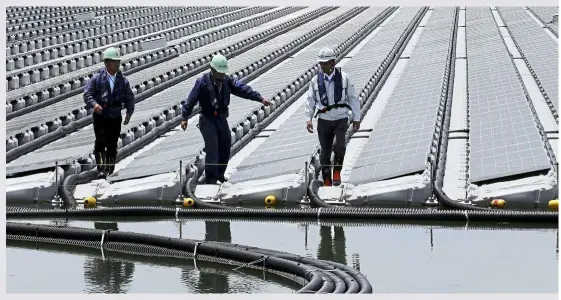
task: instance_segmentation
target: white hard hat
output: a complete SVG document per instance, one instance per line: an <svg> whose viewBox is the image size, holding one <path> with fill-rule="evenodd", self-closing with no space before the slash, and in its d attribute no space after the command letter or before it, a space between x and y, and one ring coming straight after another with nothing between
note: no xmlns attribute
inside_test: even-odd
<svg viewBox="0 0 561 300"><path fill-rule="evenodd" d="M337 59L336 58L336 54L335 51L331 48L327 47L323 47L319 52L317 61L320 62L326 62Z"/></svg>

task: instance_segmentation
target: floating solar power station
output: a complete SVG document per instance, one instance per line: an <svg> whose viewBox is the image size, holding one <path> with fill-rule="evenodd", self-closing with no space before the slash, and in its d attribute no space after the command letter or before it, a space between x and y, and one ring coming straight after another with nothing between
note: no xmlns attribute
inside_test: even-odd
<svg viewBox="0 0 561 300"><path fill-rule="evenodd" d="M56 201L62 189L70 190L77 201L92 196L101 204L171 204L184 194L187 181L193 175L202 176L205 162L204 141L199 130L197 108L191 117L186 131L180 130L182 100L186 99L197 78L209 70L210 58L219 52L228 58L230 74L254 88L274 103L270 106L232 96L228 121L231 127L232 155L227 171L228 182L215 185L197 184L195 196L211 203L261 204L268 195L281 204L307 203L307 186L319 173L319 144L317 134L307 133L304 111L310 81L318 73L317 54L326 45L336 50L338 66L349 74L362 106L361 130L349 132L341 185L321 187L318 193L327 203L345 205L439 205L432 194L436 183L454 201L486 206L492 199L502 199L515 206L540 206L558 197L558 7L200 7L29 7L7 8L6 91L7 202L11 205ZM90 176L95 168L92 110L85 107L82 91L93 75L103 68L102 52L109 47L117 47L122 55L121 70L133 86L136 108L129 123L122 126L116 172L105 179ZM71 176L80 178L74 186L67 179Z"/></svg>

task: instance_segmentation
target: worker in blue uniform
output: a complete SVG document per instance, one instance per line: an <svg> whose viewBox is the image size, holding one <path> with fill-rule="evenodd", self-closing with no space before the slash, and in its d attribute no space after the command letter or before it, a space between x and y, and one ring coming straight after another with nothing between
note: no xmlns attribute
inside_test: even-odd
<svg viewBox="0 0 561 300"><path fill-rule="evenodd" d="M95 138L94 153L99 177L104 178L114 172L117 154L118 139L121 132L121 121L125 125L129 123L135 107L134 96L129 82L119 70L121 57L118 49L111 47L104 51L103 56L105 67L93 76L86 86L84 92L83 97L87 107L94 110L93 117L93 123ZM121 113L123 106L127 109L124 123Z"/></svg>
<svg viewBox="0 0 561 300"><path fill-rule="evenodd" d="M228 60L222 55L214 55L210 64L210 72L197 79L186 101L182 101L182 117L181 128L185 131L187 127L188 120L197 102L201 110L200 113L198 126L205 143L205 184L215 184L219 181L223 183L227 181L224 176L230 156L231 144L231 130L226 119L229 115L230 94L243 98L263 103L270 106L271 102L252 89L251 87L227 75L228 71Z"/></svg>
<svg viewBox="0 0 561 300"><path fill-rule="evenodd" d="M327 47L320 49L317 60L321 68L317 75L312 78L309 87L305 111L307 122L306 126L309 133L313 133L313 123L314 113L317 109L315 116L319 118L317 124L318 137L321 149L320 154L321 173L323 178L324 186L337 186L341 184L341 174L346 148L346 132L349 125L349 117L352 117L352 122L355 131L359 130L361 117L360 102L356 95L356 92L349 75L336 66L336 54L333 49ZM333 151L333 169L331 161Z"/></svg>

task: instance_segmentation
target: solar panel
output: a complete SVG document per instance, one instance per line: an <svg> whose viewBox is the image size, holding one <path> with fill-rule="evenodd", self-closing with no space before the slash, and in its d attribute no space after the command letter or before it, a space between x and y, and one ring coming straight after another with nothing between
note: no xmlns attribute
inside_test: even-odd
<svg viewBox="0 0 561 300"><path fill-rule="evenodd" d="M559 110L558 85L559 81L558 70L558 53L559 55L558 45L526 12L523 8L517 7L500 7L499 10L504 23L508 26L510 32L523 53L523 55L534 71L549 98L557 111Z"/></svg>
<svg viewBox="0 0 561 300"><path fill-rule="evenodd" d="M125 132L129 129L147 120L153 116L157 115L165 108L175 104L186 98L192 87L197 77L192 77L182 82L154 95L147 99L141 102L136 104L135 111L128 125L123 125L121 132ZM185 64L210 53L220 50L226 46L243 40L260 32L264 32L269 28L287 22L286 18L273 20L255 28L250 29L188 52L174 59L134 74L133 73L132 77L154 72L154 76L161 74L165 70ZM92 127L86 127L75 133L65 137L47 145L40 149L25 155L26 160L32 160L38 163L44 160L52 152L65 147L71 148L76 144L90 144L90 150L80 154L86 155L93 150L93 144L95 139ZM231 69L237 70L246 66L250 63L267 54L260 55L264 49L270 49L270 47L279 48L285 40L289 39L285 44L294 40L292 31L290 31L246 52L245 52L231 60ZM348 7L338 9L312 21L316 22L328 19L333 19L335 15L340 15L347 11L352 9L352 7ZM13 161L17 164L22 157ZM295 16L301 15L301 12L297 12Z"/></svg>
<svg viewBox="0 0 561 300"><path fill-rule="evenodd" d="M295 113L287 120L262 144L248 157L239 165L229 182L237 182L297 173L304 168L306 162L318 144L317 133L311 134L306 131L304 127L307 119L303 113L305 104L301 103ZM388 54L419 9L412 7L402 8L402 9L371 39L358 51L352 57L342 69L350 75L358 93L361 90ZM364 69L364 62L366 58L373 67Z"/></svg>
<svg viewBox="0 0 561 300"><path fill-rule="evenodd" d="M443 82L450 37L455 10L451 8L437 8L433 12L427 23L396 87L363 149L352 168L349 181L353 184L360 184L380 180L422 171L425 167L431 144Z"/></svg>
<svg viewBox="0 0 561 300"><path fill-rule="evenodd" d="M490 10L483 8L468 8L466 12L466 30L468 65L468 84L470 112L470 132L469 136L470 148L470 179L472 183L518 174L549 169L550 165L548 157L521 86L516 75L515 70ZM485 37L483 43L481 37Z"/></svg>
<svg viewBox="0 0 561 300"><path fill-rule="evenodd" d="M187 128L188 133L180 132L166 139L164 143L157 145L139 157L123 170L119 172L121 181L126 173L127 178L134 178L136 174L149 174L153 175L175 171L179 166L180 159L187 163L191 159L204 147L203 139L197 127L193 123ZM271 72L266 72L248 84L266 97L270 97L283 88L304 71L306 66L313 64L316 55L323 43L318 43L300 52L297 56L287 61ZM232 60L231 68L235 69L236 64L240 68L286 44L353 8L351 7L338 9L333 13L326 14L289 33L274 39L239 56ZM367 22L362 20L368 20L377 16L371 12L380 11L384 8L371 8L352 19L335 30L324 36L322 41L332 41L345 40ZM263 104L245 99L232 95L228 122L231 127L244 120L246 115ZM153 163L158 161L166 162L165 168ZM265 53L261 48L268 49ZM257 51L264 52L258 55ZM130 167L131 171L127 171Z"/></svg>
<svg viewBox="0 0 561 300"><path fill-rule="evenodd" d="M554 15L558 15L559 11L559 7L557 6L532 6L528 8L544 23L547 23L546 27L547 26L552 29L558 35L559 28L559 24L558 22L552 23L548 23L551 22Z"/></svg>

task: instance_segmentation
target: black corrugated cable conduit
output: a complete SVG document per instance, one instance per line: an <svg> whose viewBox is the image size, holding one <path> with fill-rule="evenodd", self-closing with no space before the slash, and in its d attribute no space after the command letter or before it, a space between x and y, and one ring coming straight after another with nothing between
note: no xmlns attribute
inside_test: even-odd
<svg viewBox="0 0 561 300"><path fill-rule="evenodd" d="M100 242L84 242L67 239L50 239L18 235L6 235L6 246L10 248L16 248L30 250L63 253L85 256L104 258L115 262L136 263L146 263L163 267L177 268L179 262L182 266L206 273L216 273L233 272L272 283L280 284L296 291L306 284L305 279L295 275L269 269L266 270L267 274L263 273L263 267L258 263L251 265L245 265L229 260L197 254L195 261L193 253L189 253L160 247L117 242L108 242L104 244L103 253L100 252Z"/></svg>
<svg viewBox="0 0 561 300"><path fill-rule="evenodd" d="M6 162L8 163L45 145L53 142L75 131L93 123L93 115L89 115L79 120L74 121L65 126L62 126L56 130L17 147L11 150L6 153ZM205 55L205 62L200 64L200 66L193 69L171 79L161 83L139 94L135 95L135 103L143 101L158 93L202 72L207 70L210 65L210 60L207 60ZM251 38L245 39L248 40L246 45L235 50L230 47L225 47L225 49L231 48L227 54L224 49L219 52L229 59L239 55L246 51L266 42L275 37L293 28L298 25L288 26L282 29L282 24L277 26L279 30L267 36L261 37L257 34ZM293 9L292 6L282 10L288 10ZM170 51L178 51L171 47Z"/></svg>
<svg viewBox="0 0 561 300"><path fill-rule="evenodd" d="M132 154L153 141L170 130L179 125L182 119L181 114L172 119L164 122L163 124L151 130L150 132L118 150L117 161ZM75 201L73 194L74 187L69 183L76 182L81 185L97 178L97 172L86 171L79 174L73 174L68 177L78 177L79 179L73 178L68 180L64 180L61 193L61 197L65 203ZM272 60L267 64L244 77L240 81L247 83L273 68L275 64L286 59L314 41L316 39L310 39ZM261 39L261 44L284 33L300 26L310 21L314 17L336 9L333 7L325 7L311 12L296 19L295 23L280 30L275 33L270 35L265 38ZM345 21L355 16L367 8L350 11L342 16L346 17L334 22L335 25ZM192 112L191 117L197 115L200 111L200 107L197 105ZM176 110L177 104L169 110ZM331 30L335 28L334 26L327 30ZM239 147L237 144L233 146Z"/></svg>
<svg viewBox="0 0 561 300"><path fill-rule="evenodd" d="M99 215L70 215L60 216L52 215L14 216L10 215L9 219L15 221L24 221L35 220L54 221L60 224L68 224L73 222L132 223L141 223L174 222L178 224L188 222L205 221L209 222L264 223L293 224L317 226L360 227L401 228L425 228L459 230L498 230L521 231L530 231L538 229L558 230L558 225L554 223L533 223L529 222L517 223L477 222L456 221L442 222L437 221L391 220L373 220L357 218L353 219L323 218L319 219L315 218L291 218L287 217L283 218L272 219L262 216L258 216L250 218L231 216L212 217L196 215L191 215L188 217L176 217L171 215L165 216L145 216L141 217L129 216L104 216ZM8 210L13 211L15 207L7 207Z"/></svg>
<svg viewBox="0 0 561 300"><path fill-rule="evenodd" d="M444 210L409 208L354 207L289 208L283 209L233 208L225 207L221 209L207 208L192 208L147 206L135 206L131 207L102 207L82 209L61 209L57 208L51 209L40 208L6 207L6 218L64 218L87 217L116 217L185 218L247 218L286 219L294 220L299 219L331 220L335 219L350 220L356 219L371 221L411 221L482 222L511 222L538 223L558 223L558 213L550 211L516 211L494 210Z"/></svg>
<svg viewBox="0 0 561 300"><path fill-rule="evenodd" d="M63 206L67 208L74 207L78 204L74 196L74 193L77 185L84 184L98 177L98 172L96 168L90 170L82 172L78 174L72 174L66 177L58 188L60 197L63 203Z"/></svg>
<svg viewBox="0 0 561 300"><path fill-rule="evenodd" d="M6 226L6 234L13 237L29 237L41 242L60 242L73 240L80 243L87 244L93 242L100 243L99 247L103 248L106 243L127 243L135 247L137 251L149 253L156 247L174 251L192 253L196 257L201 255L235 261L243 265L254 264L261 264L264 268L295 275L307 279L307 284L297 293L372 293L372 289L365 277L355 270L345 266L344 268L339 264L307 258L282 252L256 248L240 245L174 238L149 234L108 230L91 229L74 227L59 227L48 225L17 223L8 222Z"/></svg>
<svg viewBox="0 0 561 300"><path fill-rule="evenodd" d="M265 128L270 124L291 105L305 93L306 93L310 83L308 82L275 109L265 118L260 122L231 147L230 158L238 152ZM394 12L399 8L395 7L389 7L379 14L377 18L374 19L365 26L363 27L367 29L360 33L362 37L366 37L372 32ZM343 43L349 42L347 46L337 56L336 62L339 62L359 44L363 40L360 38L355 38L352 36ZM200 169L196 166L202 167L205 166L201 156L198 156L188 169ZM198 176L188 184L189 190L195 191ZM200 203L199 207L203 206L204 201L201 201L195 197L194 192L192 192L192 199L196 202ZM336 28L331 28L326 31L329 32Z"/></svg>
<svg viewBox="0 0 561 300"><path fill-rule="evenodd" d="M222 210L223 209L237 209L217 204L209 203L203 201L196 197L195 192L199 171L198 169L191 167L186 176L186 184L184 188L188 197L192 199L194 203L193 206L197 208L216 209Z"/></svg>
<svg viewBox="0 0 561 300"><path fill-rule="evenodd" d="M275 250L266 249L235 244L228 244L233 247L240 248L265 254L272 255L285 259L314 266L324 270L327 269L336 270L337 274L344 280L347 287L347 293L372 293L373 291L372 287L364 275L357 270L344 264L332 261L320 260L293 254L291 254ZM224 245L229 245L226 243L213 241L210 243L214 243Z"/></svg>

